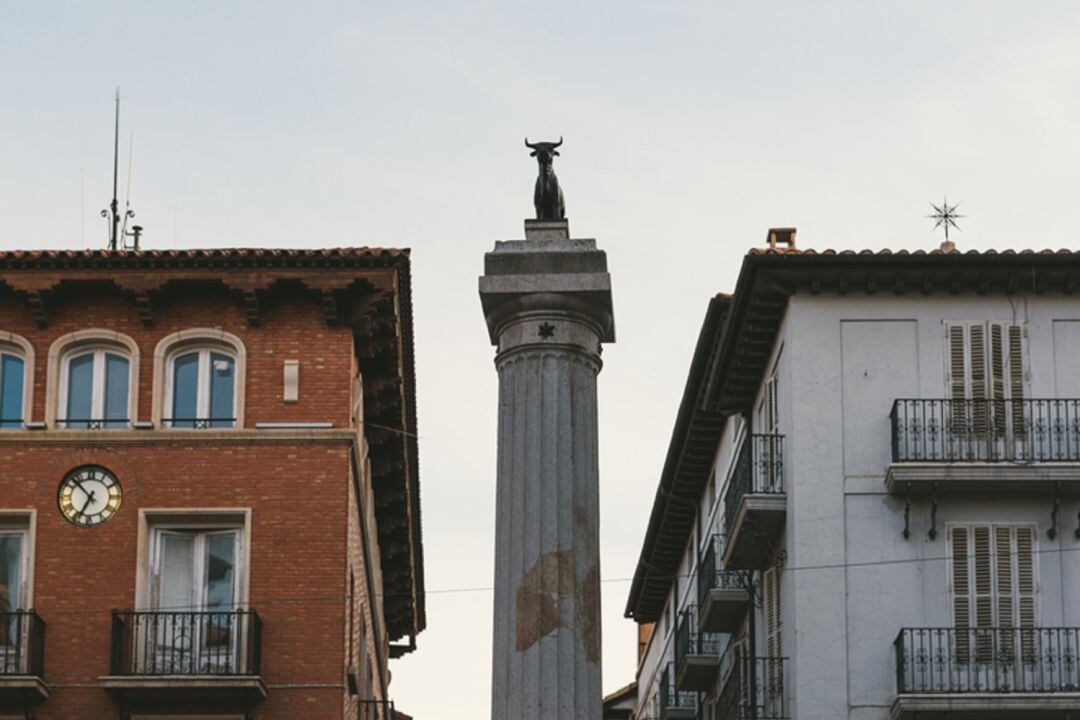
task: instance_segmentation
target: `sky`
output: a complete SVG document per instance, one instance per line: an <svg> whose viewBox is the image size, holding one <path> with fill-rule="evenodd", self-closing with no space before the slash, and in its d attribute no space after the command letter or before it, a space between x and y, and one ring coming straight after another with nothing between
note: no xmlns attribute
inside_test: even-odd
<svg viewBox="0 0 1080 720"><path fill-rule="evenodd" d="M555 168L564 190L572 235L596 238L611 267L618 342L607 347L599 380L604 687L609 692L633 680L636 630L622 615L694 344L710 295L732 289L744 252L764 243L768 227L796 226L800 248L934 248L930 201L960 202L959 248L1074 248L1080 213L1080 6L1074 2L730 2L539 1L283 2L72 2L0 0L0 249L104 247L106 227L98 213L111 198L113 91L120 85L122 104L121 203L125 201L129 148L133 148L131 199L147 248L392 246L412 248L428 629L418 638L419 651L393 663L392 692L399 708L417 718L472 719L489 714L497 377L476 290L484 253L498 240L522 238L537 169L521 140L566 138Z"/></svg>

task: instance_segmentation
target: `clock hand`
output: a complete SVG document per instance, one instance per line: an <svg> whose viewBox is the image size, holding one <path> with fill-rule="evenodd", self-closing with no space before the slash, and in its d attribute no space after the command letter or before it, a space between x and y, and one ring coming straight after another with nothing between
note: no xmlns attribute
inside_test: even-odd
<svg viewBox="0 0 1080 720"><path fill-rule="evenodd" d="M82 508L79 512L82 516L86 514L86 510L91 502L93 502L95 498L95 493L92 491L88 491L83 490L87 495L87 499Z"/></svg>

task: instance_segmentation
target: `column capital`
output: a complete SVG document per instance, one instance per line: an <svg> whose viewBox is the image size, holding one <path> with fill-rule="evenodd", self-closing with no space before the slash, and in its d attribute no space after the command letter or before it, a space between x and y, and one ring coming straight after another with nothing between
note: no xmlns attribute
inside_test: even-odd
<svg viewBox="0 0 1080 720"><path fill-rule="evenodd" d="M614 342L615 338L610 276L607 271L606 252L597 249L595 239L570 239L567 221L539 221L525 220L526 240L497 241L493 251L485 254L485 274L479 279L479 291L491 342L503 351L505 342L500 340L510 325L518 325L530 318L541 318L546 314L579 321L594 328L599 342ZM546 340L552 337L538 336L538 340Z"/></svg>

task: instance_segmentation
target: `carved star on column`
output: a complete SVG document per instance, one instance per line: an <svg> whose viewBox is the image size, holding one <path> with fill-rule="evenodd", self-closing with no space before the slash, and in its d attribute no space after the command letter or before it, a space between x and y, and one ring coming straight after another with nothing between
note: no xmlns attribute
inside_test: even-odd
<svg viewBox="0 0 1080 720"><path fill-rule="evenodd" d="M549 338L553 337L555 330L555 326L549 323L545 322L539 326L539 331L538 333L541 338Z"/></svg>

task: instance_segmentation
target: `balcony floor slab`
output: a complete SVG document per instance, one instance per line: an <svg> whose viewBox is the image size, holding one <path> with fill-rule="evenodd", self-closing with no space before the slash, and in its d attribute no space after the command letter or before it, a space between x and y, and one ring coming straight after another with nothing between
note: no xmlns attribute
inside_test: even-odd
<svg viewBox="0 0 1080 720"><path fill-rule="evenodd" d="M890 720L961 720L1062 720L1069 712L1076 713L1080 707L1080 692L1059 693L968 693L946 694L906 694L897 696L890 707Z"/></svg>
<svg viewBox="0 0 1080 720"><path fill-rule="evenodd" d="M114 697L128 703L146 703L185 702L197 701L201 703L253 703L266 699L267 687L261 676L183 675L132 675L128 676L104 676L99 678L100 686Z"/></svg>
<svg viewBox="0 0 1080 720"><path fill-rule="evenodd" d="M886 489L892 494L903 495L909 492L913 495L933 493L935 489L940 494L1028 493L1033 492L1053 493L1056 489L1065 494L1080 494L1080 463L997 463L979 462L965 463L923 462L892 463L887 470L885 480Z"/></svg>
<svg viewBox="0 0 1080 720"><path fill-rule="evenodd" d="M700 607L699 627L702 631L709 632L732 633L737 630L745 619L749 602L749 594L745 588L711 588L705 596Z"/></svg>
<svg viewBox="0 0 1080 720"><path fill-rule="evenodd" d="M41 677L30 675L0 675L0 716L9 709L19 708L38 704L48 699L50 695L49 688Z"/></svg>
<svg viewBox="0 0 1080 720"><path fill-rule="evenodd" d="M770 541L776 537L784 523L787 503L786 494L747 494L742 497L728 539L723 558L723 567L730 569L740 569L761 570L767 567L772 558L772 550L771 543L767 548L760 540L764 538Z"/></svg>

